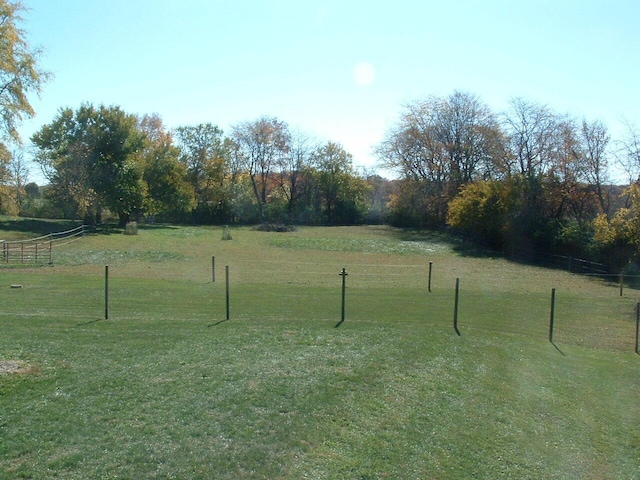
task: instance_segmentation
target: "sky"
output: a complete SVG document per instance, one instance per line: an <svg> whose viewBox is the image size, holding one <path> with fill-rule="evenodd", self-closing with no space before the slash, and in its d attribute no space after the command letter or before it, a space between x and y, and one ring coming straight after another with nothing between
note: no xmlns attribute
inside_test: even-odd
<svg viewBox="0 0 640 480"><path fill-rule="evenodd" d="M39 95L30 97L37 116L23 122L20 132L28 146L30 135L54 120L61 107L77 108L83 103L116 105L131 114L159 114L167 128L211 122L230 134L232 126L270 115L288 123L290 129L323 141L339 142L351 154L355 165L374 169L377 162L373 149L397 122L404 106L433 95L446 96L457 90L476 95L496 113L507 111L509 101L516 97L549 106L555 112L606 123L614 140L625 138L625 122L640 126L640 3L635 0L399 0L391 1L327 0L22 0L27 9L22 26L31 45L41 47L40 66L54 75ZM32 179L39 180L37 167L31 167Z"/></svg>

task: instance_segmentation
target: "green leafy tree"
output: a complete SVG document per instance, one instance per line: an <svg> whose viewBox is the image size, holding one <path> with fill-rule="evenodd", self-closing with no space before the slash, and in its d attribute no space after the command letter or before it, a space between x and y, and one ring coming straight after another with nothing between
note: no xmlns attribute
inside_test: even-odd
<svg viewBox="0 0 640 480"><path fill-rule="evenodd" d="M316 194L321 209L324 222L330 225L339 224L354 224L363 222L367 207L367 195L370 187L365 180L357 176L354 169L351 156L340 144L329 142L316 150L312 157L312 166L314 173Z"/></svg>
<svg viewBox="0 0 640 480"><path fill-rule="evenodd" d="M127 114L118 107L95 107L85 104L75 111L68 108L62 109L52 123L45 125L32 136L32 141L37 148L36 160L42 167L53 187L53 195L71 211L91 222L101 222L102 210L105 206L119 218L121 224L125 224L131 216L141 213L146 193L141 158L145 138L143 133L138 127L138 121L135 116Z"/></svg>
<svg viewBox="0 0 640 480"><path fill-rule="evenodd" d="M143 178L146 184L147 196L144 209L146 214L155 215L174 221L184 221L187 216L196 205L195 193L193 187L187 180L187 169L185 164L179 161L180 150L173 143L171 134L164 129L161 118L157 115L145 115L140 121L140 128L145 134L145 144L142 155L144 168Z"/></svg>
<svg viewBox="0 0 640 480"><path fill-rule="evenodd" d="M227 181L230 174L228 144L223 137L223 130L210 123L205 123L192 126L183 126L176 129L175 133L180 152L179 159L186 166L187 178L195 193L196 205L194 214L197 221L212 222L228 221L230 206L230 186Z"/></svg>

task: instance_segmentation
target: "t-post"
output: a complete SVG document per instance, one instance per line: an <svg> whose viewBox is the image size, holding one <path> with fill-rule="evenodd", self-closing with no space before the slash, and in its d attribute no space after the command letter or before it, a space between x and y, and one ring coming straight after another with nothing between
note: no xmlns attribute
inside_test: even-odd
<svg viewBox="0 0 640 480"><path fill-rule="evenodd" d="M336 325L336 327L340 326L345 320L345 313L346 291L346 276L348 275L345 268L342 268L342 270L340 274L339 274L342 278L342 297L341 314L341 318L340 322Z"/></svg>

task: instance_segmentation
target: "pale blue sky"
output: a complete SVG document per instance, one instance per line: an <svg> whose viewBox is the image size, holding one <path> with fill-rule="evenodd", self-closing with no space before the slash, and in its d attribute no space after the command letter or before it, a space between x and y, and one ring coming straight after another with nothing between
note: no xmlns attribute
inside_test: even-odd
<svg viewBox="0 0 640 480"><path fill-rule="evenodd" d="M23 0L28 9L24 25L31 43L44 49L41 65L55 77L32 102L38 116L24 123L21 132L26 139L44 124L52 121L60 107L78 108L82 102L120 106L134 114L159 113L168 128L212 121L228 133L233 124L272 115L319 139L338 141L353 155L356 165L374 165L372 149L397 119L403 104L434 95L447 95L457 89L476 94L496 112L502 111L513 96L545 104L557 112L606 122L614 138L622 136L622 119L640 125L640 98L637 87L640 76L640 3L635 0L503 0L421 1L186 0ZM372 65L375 75L357 82L353 68L363 62Z"/></svg>

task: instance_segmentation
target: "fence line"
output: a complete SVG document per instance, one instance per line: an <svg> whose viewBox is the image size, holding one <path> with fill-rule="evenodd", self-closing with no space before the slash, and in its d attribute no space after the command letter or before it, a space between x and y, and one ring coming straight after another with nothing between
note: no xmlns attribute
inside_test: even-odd
<svg viewBox="0 0 640 480"><path fill-rule="evenodd" d="M73 229L24 240L14 241L9 241L1 240L2 262L7 264L14 263L53 263L53 246L57 247L68 244L84 236L86 227L83 225Z"/></svg>

